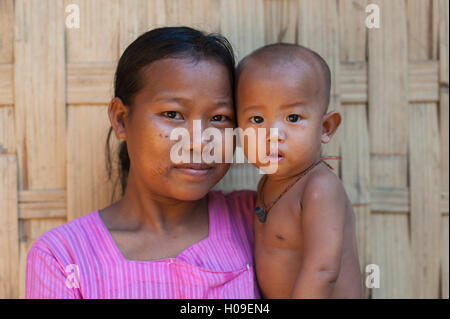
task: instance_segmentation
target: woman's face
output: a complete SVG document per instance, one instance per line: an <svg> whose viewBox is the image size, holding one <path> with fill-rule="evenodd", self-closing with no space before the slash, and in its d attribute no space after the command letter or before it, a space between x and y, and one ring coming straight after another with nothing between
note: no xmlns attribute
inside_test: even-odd
<svg viewBox="0 0 450 319"><path fill-rule="evenodd" d="M209 141L201 138L201 144L193 143L194 131L193 120L199 120L201 124L201 131L211 127L219 129L225 137L224 128L235 128L235 119L229 73L223 65L211 59L195 61L190 58L168 58L154 62L141 71L145 86L135 96L131 114L128 109L124 130L130 159L130 177L156 195L181 200L196 200L202 198L228 171L230 165L223 162L207 164L203 162L195 165L177 164L171 160L171 149L179 141L170 139L171 132L177 128L185 128L189 134L189 142L182 147L190 156L190 163L193 163L194 153L200 154ZM222 140L222 154L225 154L225 145Z"/></svg>

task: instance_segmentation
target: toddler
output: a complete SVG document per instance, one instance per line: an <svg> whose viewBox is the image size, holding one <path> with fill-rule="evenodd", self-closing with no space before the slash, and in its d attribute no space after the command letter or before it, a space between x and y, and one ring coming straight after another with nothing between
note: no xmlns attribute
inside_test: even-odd
<svg viewBox="0 0 450 319"><path fill-rule="evenodd" d="M321 144L329 142L341 122L341 115L335 111L327 112L330 96L330 71L326 62L316 53L302 46L290 44L276 44L263 47L250 54L238 65L236 77L236 94L238 125L244 130L248 128L265 128L267 133L266 139L268 144L270 128L278 128L278 152L265 155L278 165L276 173L264 175L258 185L258 197L254 216L256 273L261 292L265 298L360 298L362 292L360 267L358 259L355 231L355 217L351 204L339 179L321 159ZM266 165L258 159L253 165L262 168ZM247 141L244 145L244 151L247 157L250 148Z"/></svg>

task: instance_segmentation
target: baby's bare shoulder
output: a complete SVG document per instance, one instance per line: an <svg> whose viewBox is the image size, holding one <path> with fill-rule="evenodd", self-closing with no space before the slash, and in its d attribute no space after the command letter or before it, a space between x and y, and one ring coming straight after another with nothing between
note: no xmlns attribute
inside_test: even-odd
<svg viewBox="0 0 450 319"><path fill-rule="evenodd" d="M311 174L305 182L302 194L302 207L314 205L315 208L324 207L335 208L340 211L347 206L348 198L342 183L338 177L331 171L327 168L323 166L312 172Z"/></svg>

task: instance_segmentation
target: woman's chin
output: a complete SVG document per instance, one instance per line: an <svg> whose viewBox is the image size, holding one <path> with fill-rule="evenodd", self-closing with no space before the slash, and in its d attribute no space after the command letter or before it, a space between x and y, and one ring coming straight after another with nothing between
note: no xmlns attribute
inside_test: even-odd
<svg viewBox="0 0 450 319"><path fill-rule="evenodd" d="M216 167L203 171L188 169L174 169L175 175L172 175L173 180L171 182L171 192L178 200L198 200L204 197L223 177L227 172L229 168L229 164L222 166Z"/></svg>

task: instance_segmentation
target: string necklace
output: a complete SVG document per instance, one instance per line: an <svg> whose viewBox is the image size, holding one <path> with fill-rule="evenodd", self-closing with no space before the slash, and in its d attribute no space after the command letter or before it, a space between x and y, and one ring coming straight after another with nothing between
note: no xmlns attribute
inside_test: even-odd
<svg viewBox="0 0 450 319"><path fill-rule="evenodd" d="M261 198L262 208L258 206L255 208L255 212L258 218L261 222L265 222L267 218L267 215L271 209L288 190L293 186L313 168L325 159L333 158L334 159L341 159L337 157L328 157L326 158L321 158L316 162L311 165L300 174L292 183L288 185L278 197L273 201L271 205L267 206L264 200L264 187L268 178L266 174L263 178L265 178L261 187ZM324 162L327 166L331 168L331 167L328 163Z"/></svg>

